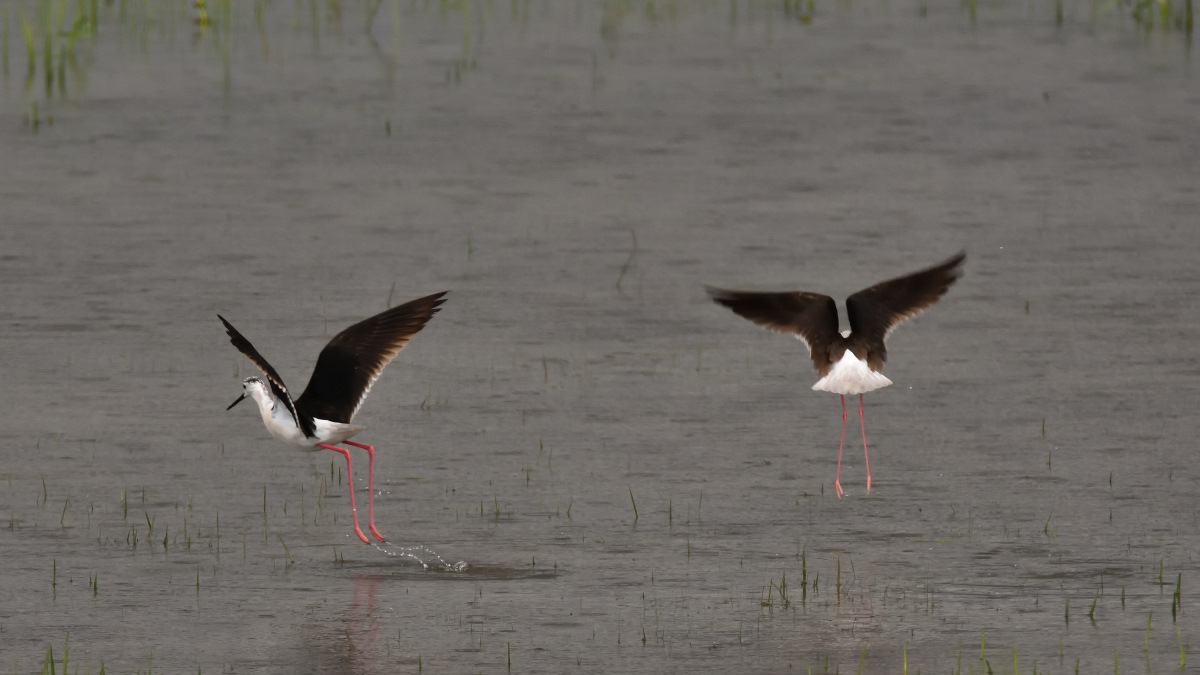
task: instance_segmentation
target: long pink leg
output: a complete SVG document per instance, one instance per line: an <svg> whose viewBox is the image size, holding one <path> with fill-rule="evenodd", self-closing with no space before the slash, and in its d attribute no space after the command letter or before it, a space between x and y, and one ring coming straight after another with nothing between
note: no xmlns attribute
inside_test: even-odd
<svg viewBox="0 0 1200 675"><path fill-rule="evenodd" d="M369 531L381 542L386 542L385 537L379 533L375 526L373 516L373 479L374 447L370 445L362 444L348 440L344 443L364 449L368 452L369 458L368 484L369 488Z"/></svg>
<svg viewBox="0 0 1200 675"><path fill-rule="evenodd" d="M844 444L844 436L847 417L847 413L843 395L839 395L842 403L843 413L843 421L841 435L841 439L839 443L839 453L834 485L836 495L840 501L843 496L844 492L840 484L840 465L842 457L842 452Z"/></svg>
<svg viewBox="0 0 1200 675"><path fill-rule="evenodd" d="M869 493L871 488L871 478L869 464L869 455L867 451L867 448L865 432L865 422L863 418L863 395L860 393L860 402L859 407L860 419L860 423L862 427L862 435L864 451L865 462L867 474L867 493Z"/></svg>
<svg viewBox="0 0 1200 675"><path fill-rule="evenodd" d="M347 477L354 522L354 528L357 535L364 543L371 543L365 535L359 527L357 519L357 513L354 494L354 485L352 473L350 453L347 449L336 446L318 442L318 446L341 454L346 458L347 466Z"/></svg>

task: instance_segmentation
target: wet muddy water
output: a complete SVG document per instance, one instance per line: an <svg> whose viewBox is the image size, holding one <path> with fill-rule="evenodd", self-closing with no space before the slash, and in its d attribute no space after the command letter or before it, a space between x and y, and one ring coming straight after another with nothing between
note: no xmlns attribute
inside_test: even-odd
<svg viewBox="0 0 1200 675"><path fill-rule="evenodd" d="M1174 672L1200 664L1194 588L1200 583L1200 477L1195 448L1200 294L1200 97L1189 36L1179 28L1139 28L1125 7L1068 3L1060 26L1052 3L858 3L388 2L208 4L213 23L200 26L193 2L100 3L95 34L80 35L47 86L39 44L30 78L19 18L41 34L45 2L6 3L7 66L0 84L0 398L6 436L0 455L0 668L38 673L49 648L75 672L385 673L426 672L869 672ZM251 408L224 410L253 368L228 342L215 313L228 317L299 391L326 336L389 305L448 288L448 303L384 373L357 417L378 449L376 515L389 544L365 547L352 536L347 486L332 453L300 453L270 438ZM832 493L841 411L836 397L809 390L814 378L802 343L758 329L707 300L703 286L818 290L838 297L966 249L966 275L938 305L891 335L887 374L896 384L865 397L874 490L867 495L857 428L848 433L841 502Z"/></svg>

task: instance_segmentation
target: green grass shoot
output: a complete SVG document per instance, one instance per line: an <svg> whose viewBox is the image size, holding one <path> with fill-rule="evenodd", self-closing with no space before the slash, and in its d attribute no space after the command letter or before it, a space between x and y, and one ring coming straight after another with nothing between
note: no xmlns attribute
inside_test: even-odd
<svg viewBox="0 0 1200 675"><path fill-rule="evenodd" d="M1181 573L1178 573L1177 578L1177 582L1175 590L1173 594L1172 607L1172 617L1174 623L1177 617L1177 610L1181 608Z"/></svg>
<svg viewBox="0 0 1200 675"><path fill-rule="evenodd" d="M22 34L26 48L28 69L30 73L34 72L36 60L36 49L34 45L34 37L32 28L24 16L19 14L18 19L21 26Z"/></svg>
<svg viewBox="0 0 1200 675"><path fill-rule="evenodd" d="M280 543L282 546L289 562L289 564L294 564L295 560L283 539L280 533L276 533Z"/></svg>
<svg viewBox="0 0 1200 675"><path fill-rule="evenodd" d="M840 604L841 596L841 591L842 583L841 585L842 568L840 555L839 553L837 560L836 593L836 600L838 604Z"/></svg>
<svg viewBox="0 0 1200 675"><path fill-rule="evenodd" d="M1184 645L1182 641L1181 629L1176 625L1177 638L1179 646L1180 657L1179 666L1179 671L1183 672L1186 664L1186 654Z"/></svg>

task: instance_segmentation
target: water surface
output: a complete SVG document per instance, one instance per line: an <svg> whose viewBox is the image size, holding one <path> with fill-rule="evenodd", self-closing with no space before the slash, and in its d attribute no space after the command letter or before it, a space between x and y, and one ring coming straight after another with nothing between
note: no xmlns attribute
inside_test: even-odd
<svg viewBox="0 0 1200 675"><path fill-rule="evenodd" d="M29 79L19 17L42 36L49 2L7 4L8 65L0 85L0 319L7 439L2 453L0 627L4 668L39 671L48 648L84 670L114 672L856 672L1031 672L1177 672L1181 646L1200 663L1190 590L1200 577L1199 470L1194 460L1200 284L1193 230L1200 203L1200 95L1184 30L1138 27L1123 8L1068 4L1058 26L1052 4L788 3L229 3L209 3L210 25L200 25L192 2L100 3L95 32L51 39L56 67L47 86L40 47ZM394 544L363 546L353 537L340 457L294 451L271 439L250 409L223 410L253 367L229 345L215 313L229 317L298 391L326 336L387 306L448 288L449 302L376 384L358 419L377 448L377 523ZM758 329L707 300L702 285L822 291L839 297L967 249L967 274L937 307L892 334L887 375L897 384L865 398L874 488L867 496L857 429L848 434L841 502L831 492L841 412L836 398L808 390L814 380L802 343Z"/></svg>

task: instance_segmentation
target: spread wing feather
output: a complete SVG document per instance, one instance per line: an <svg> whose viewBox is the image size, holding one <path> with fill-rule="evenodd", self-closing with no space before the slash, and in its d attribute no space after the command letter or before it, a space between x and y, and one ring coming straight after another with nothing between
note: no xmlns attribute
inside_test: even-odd
<svg viewBox="0 0 1200 675"><path fill-rule="evenodd" d="M938 301L962 274L962 266L967 256L964 251L941 263L918 272L879 283L851 295L846 301L847 313L851 329L851 342L874 345L868 357L868 364L872 370L880 371L886 358L885 339L898 325L920 313Z"/></svg>
<svg viewBox="0 0 1200 675"><path fill-rule="evenodd" d="M376 380L387 365L439 309L447 292L440 292L411 301L354 324L337 334L322 350L308 384L296 403L297 409L306 415L339 423L349 424Z"/></svg>
<svg viewBox="0 0 1200 675"><path fill-rule="evenodd" d="M218 314L218 318L222 321L233 346L246 356L262 371L275 396L285 404L300 429L309 437L315 437L315 431L311 418L300 415L282 379L271 365L239 331L230 323Z"/></svg>
<svg viewBox="0 0 1200 675"><path fill-rule="evenodd" d="M831 366L830 357L831 348L839 341L837 308L834 299L826 295L798 291L792 292L756 292L734 291L708 287L707 292L713 300L754 323L770 330L794 335L804 341L808 348L816 370L824 376Z"/></svg>

